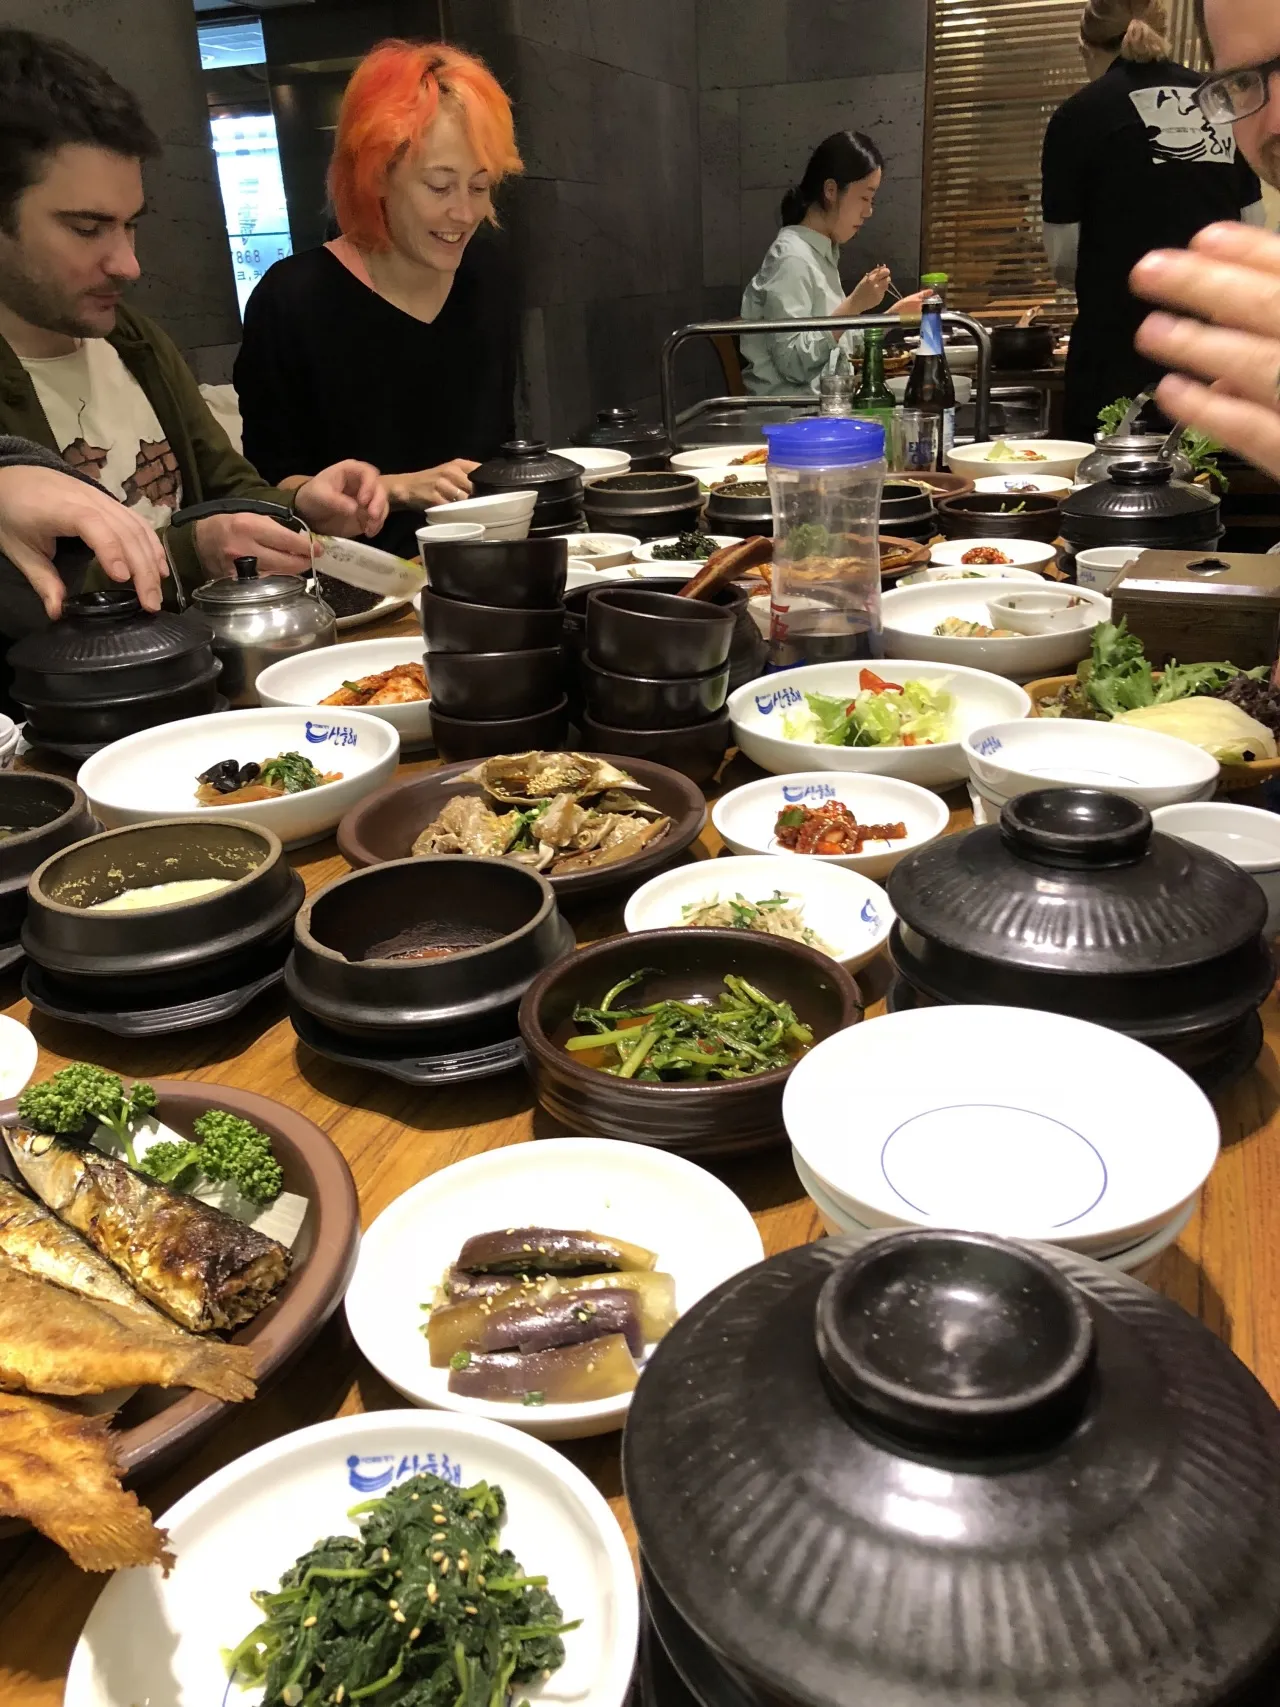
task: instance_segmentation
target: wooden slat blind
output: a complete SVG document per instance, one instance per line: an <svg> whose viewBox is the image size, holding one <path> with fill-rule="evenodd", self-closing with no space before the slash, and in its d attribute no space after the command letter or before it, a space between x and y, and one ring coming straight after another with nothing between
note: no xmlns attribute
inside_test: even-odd
<svg viewBox="0 0 1280 1707"><path fill-rule="evenodd" d="M1043 250L1040 199L1040 154L1045 128L1054 110L1085 81L1078 36L1084 0L930 0L930 19L921 267L950 274L949 298L963 309L1053 301L1065 313L1073 312L1073 297L1055 287ZM1175 56L1194 67L1204 64L1194 30L1192 0L1174 0L1169 7Z"/></svg>

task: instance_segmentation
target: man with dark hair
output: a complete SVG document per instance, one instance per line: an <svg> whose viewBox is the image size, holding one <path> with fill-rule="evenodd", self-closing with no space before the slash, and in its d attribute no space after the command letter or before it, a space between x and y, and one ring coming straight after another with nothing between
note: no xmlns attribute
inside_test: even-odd
<svg viewBox="0 0 1280 1707"><path fill-rule="evenodd" d="M159 530L176 509L216 498L266 499L290 505L316 531L349 535L377 532L387 509L374 468L351 460L331 466L287 496L270 487L236 451L214 419L178 349L155 324L121 302L124 290L139 274L134 232L144 209L141 165L160 148L134 97L98 65L58 41L20 30L0 29L0 434L18 435L58 453ZM297 573L311 561L308 539L267 516L239 512L205 518L169 541L176 568L188 584L231 572L235 557L254 556L263 573ZM35 592L5 586L2 625L12 631L10 606L31 605ZM30 626L31 609L16 609L16 626Z"/></svg>
<svg viewBox="0 0 1280 1707"><path fill-rule="evenodd" d="M1199 233L1187 250L1154 251L1137 264L1130 279L1134 293L1171 311L1150 314L1137 335L1139 350L1177 372L1162 382L1156 394L1161 407L1280 479L1280 237L1234 224L1216 224ZM1204 28L1216 71L1197 90L1198 103L1210 121L1231 123L1240 149L1267 183L1280 188L1280 4L1275 0L1199 0L1197 15Z"/></svg>

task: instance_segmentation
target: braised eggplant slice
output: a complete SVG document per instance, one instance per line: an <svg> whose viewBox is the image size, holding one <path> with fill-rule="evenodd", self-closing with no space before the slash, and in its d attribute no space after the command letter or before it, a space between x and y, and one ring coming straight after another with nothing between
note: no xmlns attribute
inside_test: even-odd
<svg viewBox="0 0 1280 1707"><path fill-rule="evenodd" d="M535 1282L510 1284L491 1294L451 1301L433 1308L426 1326L432 1367L445 1367L459 1350L483 1350L485 1329L495 1316L511 1307L522 1308L548 1299L601 1291L626 1292L635 1299L641 1343L652 1344L663 1338L677 1320L674 1278L664 1272L630 1272L569 1277L559 1281L551 1276Z"/></svg>
<svg viewBox="0 0 1280 1707"><path fill-rule="evenodd" d="M652 1344L662 1339L678 1319L675 1296L675 1282L673 1276L664 1272L632 1272L566 1278L561 1284L564 1291L572 1293L595 1292L602 1290L628 1290L636 1296L639 1308L642 1337L645 1343Z"/></svg>
<svg viewBox="0 0 1280 1707"><path fill-rule="evenodd" d="M622 1289L603 1289L586 1294L564 1292L549 1298L519 1301L489 1315L480 1336L479 1351L487 1353L511 1349L527 1354L622 1334L633 1356L641 1357L645 1346L635 1295Z"/></svg>
<svg viewBox="0 0 1280 1707"><path fill-rule="evenodd" d="M509 1274L468 1273L456 1264L447 1271L441 1284L441 1292L450 1303L476 1298L492 1297L510 1288L514 1277Z"/></svg>
<svg viewBox="0 0 1280 1707"><path fill-rule="evenodd" d="M585 1343L525 1354L513 1350L484 1354L461 1351L452 1359L448 1388L456 1394L489 1400L506 1400L535 1405L589 1402L633 1391L638 1381L638 1369L622 1334L617 1334Z"/></svg>
<svg viewBox="0 0 1280 1707"><path fill-rule="evenodd" d="M474 1236L466 1241L456 1261L456 1268L471 1273L594 1273L603 1270L640 1271L655 1269L657 1254L644 1248L592 1232L531 1226L498 1230Z"/></svg>

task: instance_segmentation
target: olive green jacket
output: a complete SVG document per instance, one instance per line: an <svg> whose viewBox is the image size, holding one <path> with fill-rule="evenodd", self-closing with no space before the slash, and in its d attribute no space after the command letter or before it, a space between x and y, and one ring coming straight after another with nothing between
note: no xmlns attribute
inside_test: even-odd
<svg viewBox="0 0 1280 1707"><path fill-rule="evenodd" d="M181 471L183 507L227 496L253 497L290 505L290 496L268 486L249 462L235 450L203 398L195 378L175 344L153 321L123 305L118 312L116 328L108 339L149 400ZM60 452L30 378L11 346L0 336L0 435L16 435L56 452ZM195 555L192 529L180 527L165 539L172 563L187 592L209 578Z"/></svg>

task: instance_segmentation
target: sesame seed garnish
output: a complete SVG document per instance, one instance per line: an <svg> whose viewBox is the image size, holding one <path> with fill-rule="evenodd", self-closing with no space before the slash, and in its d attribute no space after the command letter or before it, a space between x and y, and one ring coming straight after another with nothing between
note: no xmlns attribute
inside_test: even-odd
<svg viewBox="0 0 1280 1707"><path fill-rule="evenodd" d="M401 1611L397 1609L393 1614L394 1621L402 1624L407 1622L405 1614Z"/></svg>
<svg viewBox="0 0 1280 1707"><path fill-rule="evenodd" d="M438 1588L434 1581L428 1583L426 1592L429 1603L434 1605L438 1598Z"/></svg>
<svg viewBox="0 0 1280 1707"><path fill-rule="evenodd" d="M434 1563L439 1564L444 1559L444 1555L442 1551L438 1550L432 1554L432 1559Z"/></svg>
<svg viewBox="0 0 1280 1707"><path fill-rule="evenodd" d="M312 1628L317 1624L318 1620L317 1615L312 1615L303 1620L303 1628L307 1629Z"/></svg>

